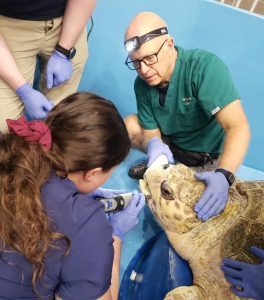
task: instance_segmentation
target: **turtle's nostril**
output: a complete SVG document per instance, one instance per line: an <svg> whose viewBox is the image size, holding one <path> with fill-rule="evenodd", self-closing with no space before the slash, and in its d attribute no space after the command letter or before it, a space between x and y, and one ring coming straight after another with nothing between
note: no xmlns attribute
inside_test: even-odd
<svg viewBox="0 0 264 300"><path fill-rule="evenodd" d="M170 165L169 164L165 164L162 166L164 170L168 168Z"/></svg>

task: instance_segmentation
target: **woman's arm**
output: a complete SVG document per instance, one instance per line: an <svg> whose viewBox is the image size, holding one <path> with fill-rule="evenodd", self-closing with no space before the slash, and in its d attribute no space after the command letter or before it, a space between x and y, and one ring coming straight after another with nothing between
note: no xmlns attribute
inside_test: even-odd
<svg viewBox="0 0 264 300"><path fill-rule="evenodd" d="M114 243L113 241L114 253L114 258L112 271L112 275L111 286L108 290L103 296L98 299L100 300L116 300L118 299L119 283L120 264L121 250L121 241L118 237L114 236L113 235ZM60 299L55 299L58 300L62 300Z"/></svg>
<svg viewBox="0 0 264 300"><path fill-rule="evenodd" d="M0 66L0 78L4 81L5 81L8 86L15 91L18 87L22 86L26 81L18 68L14 58L11 53L6 42L1 34L0 35L0 55L1 59Z"/></svg>
<svg viewBox="0 0 264 300"><path fill-rule="evenodd" d="M118 237L114 236L113 235L114 241L113 245L114 247L114 258L112 272L112 280L111 289L112 299L118 299L119 283L120 271L120 267L121 249L121 241Z"/></svg>
<svg viewBox="0 0 264 300"><path fill-rule="evenodd" d="M99 299L101 300L113 300L111 299L118 300L119 281L120 265L121 249L121 245L122 241L127 233L138 223L138 216L141 210L145 204L145 196L141 193L134 191L132 200L129 204L127 208L110 216L109 217L109 221L113 228L113 237L114 241L113 245L114 249L114 257L112 271L112 275L111 286L109 290Z"/></svg>

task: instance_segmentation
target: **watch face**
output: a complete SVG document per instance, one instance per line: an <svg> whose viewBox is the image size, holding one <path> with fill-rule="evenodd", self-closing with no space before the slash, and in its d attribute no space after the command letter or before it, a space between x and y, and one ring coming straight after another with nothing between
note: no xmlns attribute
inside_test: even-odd
<svg viewBox="0 0 264 300"><path fill-rule="evenodd" d="M75 55L76 53L76 49L75 48L71 48L70 51L69 58L72 59Z"/></svg>

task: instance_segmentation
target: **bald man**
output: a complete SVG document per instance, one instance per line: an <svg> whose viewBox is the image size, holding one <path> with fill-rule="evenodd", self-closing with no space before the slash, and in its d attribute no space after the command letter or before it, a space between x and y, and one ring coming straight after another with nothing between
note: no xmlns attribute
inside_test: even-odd
<svg viewBox="0 0 264 300"><path fill-rule="evenodd" d="M135 17L129 25L125 34L125 47L128 53L126 64L131 70L136 70L138 74L134 86L136 97L138 113L127 117L125 121L133 146L147 152L147 164L136 165L129 170L129 175L134 178L140 178L147 167L161 154L165 154L170 162L180 162L192 167L196 167L200 172L196 174L196 178L205 182L207 187L204 193L198 201L194 209L200 219L207 220L211 217L220 213L226 205L229 187L235 179L233 174L242 162L247 149L250 138L249 124L243 111L239 96L224 62L214 54L199 49L187 50L174 45L173 37L169 34L166 23L156 14L149 12L142 12Z"/></svg>

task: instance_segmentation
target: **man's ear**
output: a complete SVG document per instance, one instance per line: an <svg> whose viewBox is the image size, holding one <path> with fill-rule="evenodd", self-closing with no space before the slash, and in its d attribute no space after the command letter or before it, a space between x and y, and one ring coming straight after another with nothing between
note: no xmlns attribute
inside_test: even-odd
<svg viewBox="0 0 264 300"><path fill-rule="evenodd" d="M170 47L174 47L174 38L170 36L169 35L168 44Z"/></svg>
<svg viewBox="0 0 264 300"><path fill-rule="evenodd" d="M98 175L100 175L102 172L102 168L100 167L96 167L98 168L90 169L92 170L83 171L83 179L87 181L91 181L92 179Z"/></svg>

